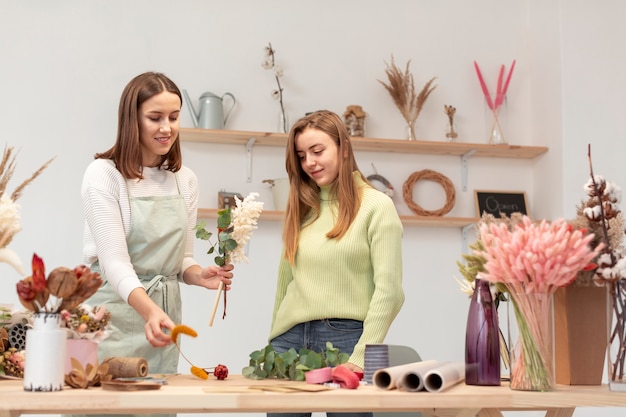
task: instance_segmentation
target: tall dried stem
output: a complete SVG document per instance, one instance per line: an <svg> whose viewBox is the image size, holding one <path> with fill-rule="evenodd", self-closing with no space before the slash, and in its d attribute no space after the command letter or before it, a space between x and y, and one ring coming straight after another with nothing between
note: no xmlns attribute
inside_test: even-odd
<svg viewBox="0 0 626 417"><path fill-rule="evenodd" d="M385 62L386 68L385 72L388 79L388 83L378 80L388 92L396 106L409 126L413 127L428 97L437 86L432 85L436 77L431 78L424 86L420 92L416 93L415 85L413 76L410 71L410 59L407 63L403 72L395 63L393 55L391 56L391 64Z"/></svg>

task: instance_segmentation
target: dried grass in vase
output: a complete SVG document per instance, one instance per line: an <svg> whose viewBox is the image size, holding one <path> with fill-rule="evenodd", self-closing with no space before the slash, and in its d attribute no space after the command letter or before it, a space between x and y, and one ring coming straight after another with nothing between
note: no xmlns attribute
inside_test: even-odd
<svg viewBox="0 0 626 417"><path fill-rule="evenodd" d="M415 88L413 75L409 72L410 63L409 59L403 72L395 63L392 54L391 60L391 64L385 62L386 68L385 72L389 81L388 83L378 80L385 88L389 93L394 103L400 111L408 126L408 140L416 140L415 129L415 123L426 101L431 93L437 86L432 84L436 78L435 76L427 82L417 95Z"/></svg>

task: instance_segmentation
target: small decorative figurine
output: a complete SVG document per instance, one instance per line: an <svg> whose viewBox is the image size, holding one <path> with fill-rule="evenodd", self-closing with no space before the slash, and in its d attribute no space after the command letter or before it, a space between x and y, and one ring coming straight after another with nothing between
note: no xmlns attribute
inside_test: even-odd
<svg viewBox="0 0 626 417"><path fill-rule="evenodd" d="M357 105L349 105L343 115L345 125L350 135L353 136L363 137L365 133L365 120L366 114L363 110L361 106Z"/></svg>

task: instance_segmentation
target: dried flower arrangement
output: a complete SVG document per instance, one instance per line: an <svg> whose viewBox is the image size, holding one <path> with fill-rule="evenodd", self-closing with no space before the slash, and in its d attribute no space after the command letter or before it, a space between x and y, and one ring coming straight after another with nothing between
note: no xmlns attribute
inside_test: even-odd
<svg viewBox="0 0 626 417"><path fill-rule="evenodd" d="M506 80L503 79L505 69L504 65L501 65L497 83L496 95L492 98L480 69L476 61L474 61L475 70L487 105L491 112L491 124L489 130L489 144L506 143L503 132L499 115L499 111L505 100L509 85L515 66L516 61L514 59L509 70Z"/></svg>
<svg viewBox="0 0 626 417"><path fill-rule="evenodd" d="M444 112L448 119L448 124L449 126L446 132L446 138L450 141L455 141L458 136L458 132L455 130L454 119L456 112L456 108L450 105L444 105Z"/></svg>
<svg viewBox="0 0 626 417"><path fill-rule="evenodd" d="M416 93L413 75L409 72L410 63L410 59L407 63L404 72L395 65L393 54L391 60L391 64L385 62L386 68L385 72L388 79L388 83L378 80L389 93L394 103L401 113L408 126L408 140L416 140L415 129L415 123L428 97L437 86L432 85L436 77L429 80L418 94Z"/></svg>
<svg viewBox="0 0 626 417"><path fill-rule="evenodd" d="M481 273L486 272L485 267L486 259L482 254L485 248L484 244L479 237L475 242L469 245L470 253L462 254L463 262L457 260L457 266L459 271L465 280L456 279L462 291L470 297L473 295L475 288L475 281ZM522 223L523 217L522 213L512 213L509 217L503 214L498 218L485 212L475 227L478 233L483 225L498 224L504 224L510 232L518 225ZM507 289L503 284L490 282L490 288L496 309L498 309L501 302L509 301L506 295ZM505 368L510 368L510 357L508 344L501 330L499 334L500 352L503 364Z"/></svg>
<svg viewBox="0 0 626 417"><path fill-rule="evenodd" d="M8 182L12 179L16 165L16 157L14 148L5 146L2 158L0 162L0 262L5 262L12 266L20 275L24 276L25 274L21 261L15 252L7 248L16 234L21 230L19 210L19 206L16 202L22 194L24 188L34 181L48 166L54 158L52 158L45 163L28 178L24 181L9 195L6 194Z"/></svg>
<svg viewBox="0 0 626 417"><path fill-rule="evenodd" d="M590 177L584 187L589 199L581 203L577 208L577 218L571 223L585 230L590 230L595 236L591 243L602 251L596 258L591 280L595 285L608 285L612 319L610 324L608 366L610 387L615 383L626 384L626 248L623 241L624 237L624 227L622 215L619 205L621 198L621 190L618 186L599 175L594 175L591 157L591 149L588 145L588 154ZM579 281L586 283L589 279L588 275L579 274Z"/></svg>
<svg viewBox="0 0 626 417"><path fill-rule="evenodd" d="M251 193L242 200L235 195L236 207L223 209L218 211L217 227L218 231L218 244L212 244L206 254L213 254L217 245L219 255L214 258L216 265L222 266L230 262L249 262L244 250L251 237L253 232L257 227L257 221L263 209L263 202L257 201L258 193ZM209 324L212 326L220 297L224 293L224 310L222 319L226 316L226 294L223 290L223 283L220 283L216 296ZM202 221L195 227L197 239L210 241L213 234L206 229L206 221Z"/></svg>
<svg viewBox="0 0 626 417"><path fill-rule="evenodd" d="M26 325L29 321L30 313L23 312L19 313L13 312L11 306L5 305L0 305L0 375L19 378L23 378L24 374L25 348L25 341Z"/></svg>
<svg viewBox="0 0 626 417"><path fill-rule="evenodd" d="M602 285L604 280L610 280L621 276L618 266L618 262L623 256L624 222L622 213L619 207L621 199L621 190L615 183L606 180L602 175L592 175L583 187L588 199L581 202L576 209L576 218L569 222L575 227L586 230L595 235L591 243L594 248L604 243L605 247L602 261L596 258L595 262L603 264L600 270L584 271L578 274L575 284L585 286L596 284Z"/></svg>
<svg viewBox="0 0 626 417"><path fill-rule="evenodd" d="M575 228L563 219L534 222L525 215L520 223L511 230L504 224L485 224L480 227L479 234L484 249L474 252L485 259L484 267L485 271L478 274L480 278L504 286L509 294L513 305L519 331L519 354L515 357L511 375L511 389L547 391L553 390L555 386L552 345L552 330L550 320L552 297L557 289L568 285L573 281L580 270L587 268L600 251L601 247L591 248L589 244L593 236L581 230Z"/></svg>
<svg viewBox="0 0 626 417"><path fill-rule="evenodd" d="M25 350L19 350L14 347L10 347L4 348L3 344L0 344L0 375L4 375L19 378L23 378L24 374ZM4 330L4 334L6 331L3 327L0 331L0 336L2 336L2 341L5 342L4 336L1 331Z"/></svg>
<svg viewBox="0 0 626 417"><path fill-rule="evenodd" d="M277 84L277 89L273 90L271 94L275 100L279 101L281 114L281 126L280 124L281 133L287 133L288 129L283 98L283 88L279 79L283 76L283 68L275 64L275 54L276 52L272 47L271 43L269 43L264 49L265 53L265 58L262 63L262 67L268 70L272 70Z"/></svg>
<svg viewBox="0 0 626 417"><path fill-rule="evenodd" d="M68 338L77 339L87 339L97 343L105 339L108 335L108 329L111 317L111 313L107 311L104 305L100 307L96 306L92 307L83 303L69 310L61 310L61 318L64 326L68 331Z"/></svg>
<svg viewBox="0 0 626 417"><path fill-rule="evenodd" d="M457 268L464 278L463 282L457 279L462 291L471 297L474 291L474 282L480 273L485 272L485 266L486 260L482 253L485 248L482 241L479 236L476 241L469 245L470 253L466 254L462 254L463 262L457 260ZM503 214L498 218L490 214L485 212L481 217L480 221L474 226L478 233L483 225L498 224L505 224L508 230L512 231L517 225L521 224L524 216L520 213L512 213L510 217ZM491 283L491 289L492 295L497 308L500 301L507 301L505 294L506 288L499 284Z"/></svg>
<svg viewBox="0 0 626 417"><path fill-rule="evenodd" d="M32 275L20 280L16 286L19 300L26 309L33 312L58 313L64 310L71 310L86 300L97 291L102 284L102 280L99 273L93 272L86 265L80 265L72 269L64 267L58 267L52 270L46 279L44 262L37 254L33 254L32 263Z"/></svg>

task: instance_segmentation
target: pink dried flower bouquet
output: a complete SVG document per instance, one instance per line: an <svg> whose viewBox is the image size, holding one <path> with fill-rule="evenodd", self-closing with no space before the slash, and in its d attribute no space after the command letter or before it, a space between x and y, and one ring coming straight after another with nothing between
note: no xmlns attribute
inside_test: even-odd
<svg viewBox="0 0 626 417"><path fill-rule="evenodd" d="M484 244L484 249L475 253L486 258L485 271L479 274L481 278L491 282L503 284L511 296L519 328L520 351L515 357L511 377L511 389L548 391L555 388L552 347L552 327L550 321L552 296L557 289L568 285L575 279L578 272L586 268L599 253L603 247L591 248L590 243L594 236L583 230L575 229L562 218L551 222L544 220L537 224L525 215L520 223L510 231L506 224L499 223L483 224L479 230L479 236Z"/></svg>

